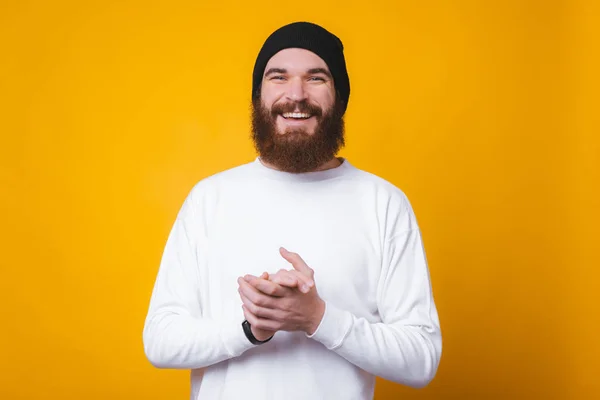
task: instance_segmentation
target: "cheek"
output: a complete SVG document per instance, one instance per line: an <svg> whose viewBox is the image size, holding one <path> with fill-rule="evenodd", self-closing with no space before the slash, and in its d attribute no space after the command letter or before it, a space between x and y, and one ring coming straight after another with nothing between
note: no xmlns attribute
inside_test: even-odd
<svg viewBox="0 0 600 400"><path fill-rule="evenodd" d="M261 91L261 95L262 103L269 108L282 96L281 90L278 90L270 85L264 85Z"/></svg>
<svg viewBox="0 0 600 400"><path fill-rule="evenodd" d="M332 107L335 101L335 93L330 90L318 90L311 94L312 99L320 105L324 109L328 109Z"/></svg>

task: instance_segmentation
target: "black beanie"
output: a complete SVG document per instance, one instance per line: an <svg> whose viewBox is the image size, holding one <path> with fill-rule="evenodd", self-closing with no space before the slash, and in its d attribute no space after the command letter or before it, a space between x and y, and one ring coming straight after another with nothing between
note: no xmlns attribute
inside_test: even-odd
<svg viewBox="0 0 600 400"><path fill-rule="evenodd" d="M350 92L350 85L343 50L343 44L339 38L319 25L307 22L296 22L284 26L275 31L267 38L258 55L253 72L252 99L260 97L260 89L265 68L269 60L280 51L287 48L300 48L308 50L314 53L324 60L333 76L334 86L342 102L343 112L347 108Z"/></svg>

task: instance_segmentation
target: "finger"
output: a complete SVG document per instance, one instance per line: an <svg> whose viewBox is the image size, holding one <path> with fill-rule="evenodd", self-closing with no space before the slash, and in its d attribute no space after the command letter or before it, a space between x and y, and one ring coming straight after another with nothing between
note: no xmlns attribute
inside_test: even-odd
<svg viewBox="0 0 600 400"><path fill-rule="evenodd" d="M245 295L249 299L255 304L262 307L271 308L272 299L273 298L260 292L242 278L239 278L238 281L239 286L238 291L241 294Z"/></svg>
<svg viewBox="0 0 600 400"><path fill-rule="evenodd" d="M288 272L294 276L295 276L298 281L298 285L300 290L304 293L305 293L309 292L312 287L314 287L314 279L296 270L292 270Z"/></svg>
<svg viewBox="0 0 600 400"><path fill-rule="evenodd" d="M284 269L281 269L277 274L271 275L270 280L275 283L290 288L295 288L299 286L299 282L297 277L295 275Z"/></svg>
<svg viewBox="0 0 600 400"><path fill-rule="evenodd" d="M280 247L280 253L284 259L291 263L294 269L312 278L314 274L314 272L297 253L289 252L286 248Z"/></svg>
<svg viewBox="0 0 600 400"><path fill-rule="evenodd" d="M295 288L297 287L301 292L306 293L314 286L314 281L309 277L295 270L287 271L284 270L279 272L270 280L284 286ZM295 282L291 285L284 283L279 283L280 281L287 282Z"/></svg>
<svg viewBox="0 0 600 400"><path fill-rule="evenodd" d="M277 274L269 276L265 271L260 277L265 277L264 280L272 282L280 286L280 287L270 285L261 279L249 274L244 276L244 280L251 284L256 288L264 293L272 296L281 297L287 294L281 287L294 288L298 288L305 293L309 291L312 286L314 286L314 281L310 278L294 270L288 271L282 268ZM307 287L303 287L306 283Z"/></svg>
<svg viewBox="0 0 600 400"><path fill-rule="evenodd" d="M260 318L251 313L243 304L242 307L245 319L249 322L252 327L258 329L276 332L279 328L280 323L276 322L276 321Z"/></svg>
<svg viewBox="0 0 600 400"><path fill-rule="evenodd" d="M281 286L279 284L269 280L261 279L255 279L248 283L256 289L261 292L270 296L281 297L287 294L286 290Z"/></svg>
<svg viewBox="0 0 600 400"><path fill-rule="evenodd" d="M247 297L240 293L240 297L246 309L252 313L255 317L273 320L279 320L280 315L278 311L276 310L265 308L258 306L250 301Z"/></svg>
<svg viewBox="0 0 600 400"><path fill-rule="evenodd" d="M253 276L255 275L247 274L244 277L244 278L247 282L251 282L252 280L259 279L268 279L269 277L269 276L268 272L263 272L259 277Z"/></svg>

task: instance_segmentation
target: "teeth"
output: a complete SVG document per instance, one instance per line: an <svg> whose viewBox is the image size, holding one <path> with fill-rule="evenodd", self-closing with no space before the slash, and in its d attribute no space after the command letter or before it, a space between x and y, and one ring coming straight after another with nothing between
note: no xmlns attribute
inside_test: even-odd
<svg viewBox="0 0 600 400"><path fill-rule="evenodd" d="M310 117L312 115L305 113L301 113L296 112L292 113L284 113L283 116L285 118L289 118L306 119Z"/></svg>

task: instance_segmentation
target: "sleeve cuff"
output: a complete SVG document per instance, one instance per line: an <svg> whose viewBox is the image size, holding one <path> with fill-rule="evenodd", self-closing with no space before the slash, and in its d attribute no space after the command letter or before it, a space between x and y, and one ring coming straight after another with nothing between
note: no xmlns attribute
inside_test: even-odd
<svg viewBox="0 0 600 400"><path fill-rule="evenodd" d="M342 345L352 326L352 315L348 312L340 309L328 302L326 302L324 315L318 327L312 335L307 335L307 337L315 340L321 343L327 348L332 350Z"/></svg>
<svg viewBox="0 0 600 400"><path fill-rule="evenodd" d="M221 332L223 342L229 354L233 357L239 356L251 348L256 346L250 342L243 332L242 321L227 321Z"/></svg>

